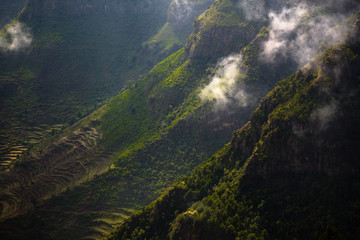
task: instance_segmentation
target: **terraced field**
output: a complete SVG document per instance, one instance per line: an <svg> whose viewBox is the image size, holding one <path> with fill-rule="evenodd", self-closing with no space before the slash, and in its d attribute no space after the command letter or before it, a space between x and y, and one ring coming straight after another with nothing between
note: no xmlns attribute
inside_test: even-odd
<svg viewBox="0 0 360 240"><path fill-rule="evenodd" d="M29 149L30 149L41 141L41 139L54 134L54 132L60 132L63 126L63 125L59 124L54 126L43 125L39 127L28 128L20 127L15 127L12 131L20 132L20 134L17 134L18 139L10 138L3 135L7 135L6 132L0 137L3 141L0 142L0 169L3 170L8 169L12 163L16 160L21 158L25 154L27 154Z"/></svg>
<svg viewBox="0 0 360 240"><path fill-rule="evenodd" d="M37 96L29 93L29 89L35 88L36 83L26 78L20 73L16 73L8 75L0 76L0 163L0 171L8 170L15 160L20 159L25 155L44 138L55 135L63 130L69 123L56 124L57 121L51 120L53 116L44 112L44 110L50 107L57 108L54 103L47 102L46 104L39 101ZM56 105L62 105L67 106L63 102Z"/></svg>
<svg viewBox="0 0 360 240"><path fill-rule="evenodd" d="M46 142L41 144L40 150L34 149L24 157L15 163L14 166L8 168L0 173L0 197L1 211L0 220L4 220L18 215L24 213L38 204L43 200L59 193L69 187L91 178L95 175L107 170L110 158L97 148L97 142L102 136L95 127L87 127L74 130L71 133L61 134L55 137L55 143L46 147ZM2 162L3 166L8 166L29 148L22 145L18 145L11 148L10 152L2 158Z"/></svg>
<svg viewBox="0 0 360 240"><path fill-rule="evenodd" d="M121 222L127 217L131 215L134 211L133 209L121 209L120 211L111 213L101 212L97 214L96 219L92 224L95 226L93 228L92 226L93 232L89 234L87 238L89 239L93 239L95 240L100 238L109 233L111 230L120 225Z"/></svg>

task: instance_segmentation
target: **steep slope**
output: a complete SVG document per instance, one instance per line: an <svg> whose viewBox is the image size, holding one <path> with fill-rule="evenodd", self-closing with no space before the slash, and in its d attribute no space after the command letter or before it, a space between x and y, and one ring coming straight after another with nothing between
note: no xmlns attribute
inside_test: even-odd
<svg viewBox="0 0 360 240"><path fill-rule="evenodd" d="M347 34L346 42L334 45L315 57L310 63L279 83L261 102L246 125L235 133L231 142L211 158L199 166L191 175L169 189L158 199L125 221L108 239L312 239L355 239L359 234L359 150L359 132L356 128L360 121L359 104L359 60L360 14L357 18L352 18L351 32Z"/></svg>
<svg viewBox="0 0 360 240"><path fill-rule="evenodd" d="M170 54L167 54L175 49L178 50L183 47L189 34L193 31L193 23L196 17L203 13L207 7L208 7L212 4L213 0L173 0L169 8L167 17L167 21L164 26L160 29L158 33L146 42L144 43L144 47L149 51L159 53L157 59L161 60Z"/></svg>
<svg viewBox="0 0 360 240"><path fill-rule="evenodd" d="M44 219L44 238L50 233L54 236L60 236L57 231L90 236L98 234L99 230L93 227L108 229L110 220L107 214L113 214L115 224L133 209L137 209L155 198L159 191L187 173L203 159L209 156L227 140L234 128L238 128L248 119L250 106L243 107L241 111L229 114L225 111L220 114L214 114L210 103L203 103L198 96L201 86L209 80L207 76L211 70L205 71L209 66L213 66L214 62L204 62L189 59L184 50L180 51L160 63L136 85L113 99L106 105L60 135L46 141L31 152L10 169L8 173L2 175L2 181L5 185L1 200L7 210L3 210L3 219L20 214L36 205L35 215L29 215L29 219ZM62 139L75 138L80 127L84 129L96 129L98 139L95 146L90 146L78 155L70 156L55 154L56 161L49 165L45 161L40 165L30 163L36 160L39 151L46 156L54 152L52 145ZM106 170L109 162L115 160L114 164L107 173L96 178L92 181L44 203L41 201L55 192L64 190L66 185L70 186L94 175L97 170L96 163L88 166L92 159L88 153L96 151L97 155L108 156L102 171ZM41 231L28 225L22 216L16 220L7 222L2 229L16 229L12 234L28 235L30 231L40 236ZM63 221L70 216L72 222L81 222L85 217L89 222L82 221L84 232L76 224L64 225ZM65 167L60 163L66 160L77 162L79 167L72 165ZM18 171L29 176L17 179L13 177ZM32 189L36 194L21 193L22 188ZM246 45L247 39L238 39L234 44ZM239 8L233 8L233 14L241 14ZM49 177L33 178L40 173ZM65 199L76 199L76 203L70 203ZM229 11L218 6L218 11ZM69 207L73 204L82 207L75 208ZM68 151L66 147L58 152ZM56 185L49 188L49 182ZM102 164L101 158L95 162ZM74 237L65 235L64 239ZM235 32L238 26L233 26ZM212 142L207 139L217 139ZM228 36L224 35L219 41ZM58 209L54 212L55 204ZM75 145L67 145L71 148ZM56 215L57 219L51 219Z"/></svg>
<svg viewBox="0 0 360 240"><path fill-rule="evenodd" d="M152 68L157 61L151 58L157 53L147 53L141 44L156 33L166 21L170 0L156 0L151 3L144 1L107 0L97 1L46 1L30 0L17 18L1 31L0 70L0 119L1 125L0 134L1 144L0 156L2 164L6 166L10 158L8 154L14 154L21 155L22 150L30 148L42 138L60 131L67 126L74 123L102 105L110 98L127 88L131 87L140 77L144 73Z"/></svg>
<svg viewBox="0 0 360 240"><path fill-rule="evenodd" d="M4 27L6 24L16 17L23 7L24 7L26 0L4 0L1 2L0 9L0 28Z"/></svg>
<svg viewBox="0 0 360 240"><path fill-rule="evenodd" d="M258 100L268 92L278 80L286 76L296 68L296 64L290 61L286 66L259 61L259 57L264 49L263 43L271 37L271 30L262 27L268 25L267 19L248 20L244 10L236 1L225 0L216 2L196 20L194 31L185 47L158 64L137 83L114 98L104 106L60 134L45 140L1 175L2 189L0 200L3 206L0 233L10 239L32 238L55 239L99 238L102 234L118 224L133 211L147 204L157 197L162 190L188 173L204 159L210 156L230 138L233 130L241 127L248 119L251 111L257 104ZM218 79L228 81L233 84L217 84ZM223 89L223 94L217 95L216 89ZM222 103L237 103L231 106ZM231 89L242 91L231 92ZM37 6L40 12L42 7Z"/></svg>

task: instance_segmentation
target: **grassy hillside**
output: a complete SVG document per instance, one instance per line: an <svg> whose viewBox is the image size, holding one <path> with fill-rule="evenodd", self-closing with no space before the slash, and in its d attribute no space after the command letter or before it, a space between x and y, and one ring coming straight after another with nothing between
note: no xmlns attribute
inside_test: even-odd
<svg viewBox="0 0 360 240"><path fill-rule="evenodd" d="M21 23L32 38L31 46L17 51L2 49L0 53L0 79L1 103L0 119L2 127L0 132L1 144L1 157L12 154L17 145L26 148L31 147L46 135L54 134L65 127L74 123L102 105L111 97L128 88L137 82L141 75L153 67L156 62L151 57L157 53L146 53L141 44L158 31L166 20L167 11L169 4L167 0L159 0L150 5L142 1L91 1L86 4L80 1L59 1L45 2L33 0L28 2L21 14L10 26ZM2 32L6 34L6 27Z"/></svg>
<svg viewBox="0 0 360 240"><path fill-rule="evenodd" d="M209 76L215 61L206 62L189 59L184 50L181 50L154 67L141 81L111 100L110 102L58 136L43 142L11 169L9 175L3 175L3 182L13 182L3 196L3 203L10 204L12 211L6 216L13 216L21 213L35 205L37 209L26 217L22 216L16 219L7 221L4 227L11 229L15 223L21 225L20 237L32 233L41 235L37 228L30 227L25 219L42 219L48 227L43 228L44 239L49 234L58 236L57 231L69 233L64 238L78 234L82 236L98 236L99 232L107 230L131 212L156 198L160 191L189 172L203 159L209 156L231 136L232 130L240 126L248 119L250 107L241 108L241 111L231 113L223 112L218 114L212 111L211 103L203 103L199 97L200 88L209 81ZM42 203L41 199L50 197L53 191L47 188L47 182L51 182L59 192L74 184L92 177L98 170L97 164L105 164L100 171L105 171L110 161L115 161L107 172L87 183L69 190L57 198ZM79 128L81 132L97 132L94 144L81 147L75 142L58 150L53 150L52 144L70 138L79 138ZM80 166L69 165L69 167L47 160L38 165L31 164L37 157L53 155L55 159L65 159L59 161L75 161ZM57 154L75 146L82 151L66 155ZM81 226L72 224L64 226L61 222L70 217L72 222L81 222ZM8 179L13 175L26 174L25 181ZM23 185L35 194L19 193ZM41 172L44 178L34 178L33 172ZM66 199L72 199L74 206L82 206L72 209ZM246 43L247 39L238 39L236 44L242 42ZM21 204L16 203L5 199L17 199ZM53 210L55 204L60 210ZM50 169L42 167L51 165ZM57 220L52 219L56 214ZM32 166L29 171L28 166Z"/></svg>
<svg viewBox="0 0 360 240"><path fill-rule="evenodd" d="M193 28L193 24L194 20L212 4L214 0L173 0L168 10L167 21L165 25L158 31L156 35L152 36L148 41L143 44L145 48L152 52L159 52L159 61L163 57L168 55L173 49L179 49L183 47L186 42L188 35L192 32Z"/></svg>
<svg viewBox="0 0 360 240"><path fill-rule="evenodd" d="M236 0L217 1L196 20L193 31L184 47L159 63L138 81L134 82L106 104L58 134L48 137L11 165L8 170L0 175L1 185L0 200L2 205L0 233L9 239L33 238L44 239L73 239L84 238L97 239L121 222L134 211L156 199L164 189L188 174L197 165L223 146L231 136L234 129L238 129L247 121L258 102L274 85L277 81L287 76L297 68L296 62L282 59L274 63L259 61L265 45L271 37L271 30L267 20L262 19L249 21ZM206 170L211 180L204 175L205 186L187 196L194 200L207 194L223 170L223 165L214 172ZM93 13L94 8L73 8L72 15ZM68 50L76 51L71 47L76 46L90 54L94 51L76 41ZM32 5L42 15L48 4ZM76 89L76 81L70 81L66 93ZM48 75L62 72L50 64ZM32 78L32 74L25 70L18 78ZM47 83L53 86L60 86L65 83L56 81ZM139 232L128 238L142 237L143 231ZM71 5L71 1L66 1L56 7ZM180 202L171 207L187 207ZM100 70L90 68L82 74ZM86 43L91 45L96 40L86 39ZM90 64L83 60L78 67ZM98 18L102 19L101 13L96 13ZM165 232L158 233L162 236L167 236ZM172 219L165 216L167 223ZM311 16L303 24L311 21ZM53 16L51 11L45 14ZM34 15L27 15L32 20Z"/></svg>
<svg viewBox="0 0 360 240"><path fill-rule="evenodd" d="M108 239L311 239L355 239L359 233L358 205L359 187L358 140L359 132L353 128L360 122L358 107L359 95L358 83L359 77L359 33L358 18L354 24L346 42L332 47L317 56L307 65L279 83L261 102L257 109L253 112L250 121L242 128L234 133L233 140L221 150L194 170L191 176L167 189L162 196L125 221Z"/></svg>

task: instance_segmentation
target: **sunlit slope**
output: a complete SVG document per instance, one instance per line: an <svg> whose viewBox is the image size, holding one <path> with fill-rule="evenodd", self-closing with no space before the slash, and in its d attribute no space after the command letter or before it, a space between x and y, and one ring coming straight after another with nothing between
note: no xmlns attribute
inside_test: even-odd
<svg viewBox="0 0 360 240"><path fill-rule="evenodd" d="M359 19L353 19L352 29L345 42L327 49L313 59L310 63L279 83L261 102L246 125L235 133L232 141L212 157L196 168L192 175L165 191L160 198L126 220L108 239L244 239L248 238L271 239L287 239L291 238L306 239L355 239L359 233L359 181L359 132L355 127L360 123L359 105Z"/></svg>
<svg viewBox="0 0 360 240"><path fill-rule="evenodd" d="M199 94L202 87L208 82L217 58L222 56L215 56L213 61L192 60L184 50L180 50L156 66L136 85L120 94L104 106L55 138L61 139L76 135L79 129L98 132L93 146L87 145L82 155L67 156L68 161L80 162L80 168L70 165L69 169L62 167L62 173L69 172L65 181L60 173L57 177L49 171L60 166L61 157L49 167L39 168L35 166L30 172L41 172L50 177L41 185L44 189L38 195L31 195L30 200L21 203L21 199L30 199L22 195L15 189L38 187L40 179L31 178L37 182L16 180L6 186L13 186L1 197L4 205L10 204L15 207L7 207L16 215L33 206L36 200L34 215L28 215L29 219L41 217L47 226L42 234L54 234L59 231L75 234L97 235L102 228L110 229L104 214L116 214L109 217L112 222L117 222L132 209L137 209L155 198L159 191L186 174L203 159L214 153L231 135L232 131L242 125L248 118L251 106L240 108L238 112L227 112L215 113L210 103L201 101ZM112 160L115 160L108 172L97 177L92 181L70 190L56 198L45 202L36 201L54 193L54 188L48 188L46 182L58 182L57 187L61 192L62 186L71 185L69 181L74 173L73 183L82 181L96 173L96 163L105 163L103 170L107 168ZM70 217L72 222L78 222L80 217L89 220L80 231L78 225L62 225L62 220ZM10 169L10 173L26 167L34 159L32 151L29 156L22 160L23 164L19 164ZM21 228L25 233L29 231L40 235L36 228L31 230L25 221ZM248 39L238 38L233 44L242 46L249 43ZM52 147L51 139L38 146L46 154L46 146ZM77 208L69 208L68 201L63 199L75 199ZM61 210L55 213L51 210L55 204ZM47 221L54 213L59 220ZM79 149L77 145L66 145L71 149ZM107 162L97 155L109 156ZM243 14L234 7L233 14ZM11 225L22 217L7 222ZM86 169L84 171L76 173L77 169ZM12 216L7 209L6 216ZM237 32L237 26L233 26L233 30ZM227 36L219 36L219 41ZM90 157L89 152L97 153ZM94 161L94 165L85 164ZM13 204L19 200L21 204ZM218 11L224 10L218 6Z"/></svg>
<svg viewBox="0 0 360 240"><path fill-rule="evenodd" d="M85 3L81 1L44 1L30 0L14 22L8 26L21 25L23 30L15 29L13 36L17 38L7 47L3 43L9 27L4 28L1 33L0 70L0 119L1 125L0 134L1 144L0 161L4 162L2 158L13 151L18 151L12 148L20 145L29 148L38 143L40 139L46 136L53 135L87 115L104 104L107 100L133 85L141 76L155 65L156 61L152 58L157 52L148 53L141 44L157 32L166 21L167 11L170 4L168 0L155 0L150 4L143 1L89 1ZM28 47L16 48L16 41L22 43L25 35L32 41Z"/></svg>
<svg viewBox="0 0 360 240"><path fill-rule="evenodd" d="M147 41L144 43L144 47L149 51L159 53L156 59L160 59L175 49L177 50L183 47L186 42L188 35L192 32L193 28L193 23L195 19L202 13L213 3L213 0L173 0L170 5L167 16L167 21L159 31Z"/></svg>
<svg viewBox="0 0 360 240"><path fill-rule="evenodd" d="M4 185L7 190L2 193L1 201L6 208L3 212L3 219L19 215L2 223L1 233L18 240L22 235L48 239L97 238L118 224L129 214L155 199L163 189L190 172L192 168L221 148L230 139L233 130L240 128L247 120L260 99L273 87L276 82L294 71L298 65L296 61L279 60L274 63L260 61L265 42L269 41L272 30L265 19L248 20L244 11L237 1L224 0L215 2L194 24L195 28L185 47L158 64L138 82L111 100L105 105L63 132L44 141L2 176ZM39 165L30 163L43 156L54 161ZM24 173L24 177L16 179L13 174L17 172ZM21 191L24 187L34 194ZM230 80L233 84L224 84L224 80ZM203 89L210 89L209 94L204 94ZM20 215L31 208L27 215ZM58 195L46 200L54 193ZM42 223L34 226L33 222Z"/></svg>

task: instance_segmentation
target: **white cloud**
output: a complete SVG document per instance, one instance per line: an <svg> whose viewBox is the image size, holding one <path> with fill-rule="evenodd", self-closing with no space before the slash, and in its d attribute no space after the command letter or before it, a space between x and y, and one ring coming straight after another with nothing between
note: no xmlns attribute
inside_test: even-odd
<svg viewBox="0 0 360 240"><path fill-rule="evenodd" d="M171 9L171 15L173 15L177 21L180 21L189 17L192 12L192 9L190 4L188 0L175 0L172 2Z"/></svg>
<svg viewBox="0 0 360 240"><path fill-rule="evenodd" d="M270 21L269 30L269 39L263 45L264 49L261 55L260 54L261 59L271 62L275 61L278 56L286 57L290 58L296 62L301 66L308 62L317 52L318 47L326 35L326 44L330 45L331 44L342 40L347 29L343 27L341 28L331 29L348 16L339 14L322 14L305 4L299 4L290 8L285 8L279 13L271 12L268 14Z"/></svg>
<svg viewBox="0 0 360 240"><path fill-rule="evenodd" d="M32 35L31 35L29 30L24 24L17 22L13 22L8 25L4 28L0 34L0 47L2 51L16 51L27 47L31 44L32 40Z"/></svg>
<svg viewBox="0 0 360 240"><path fill-rule="evenodd" d="M237 102L235 103L243 107L247 106L249 102L249 96L244 89L239 88L236 81L240 74L240 70L239 68L243 57L239 54L235 55L231 55L223 59L217 64L216 68L216 72L211 79L210 83L201 90L200 97L203 101L211 101L215 100L215 109L219 110L220 109L226 108L227 104Z"/></svg>
<svg viewBox="0 0 360 240"><path fill-rule="evenodd" d="M329 124L334 118L335 117L338 105L338 102L334 101L331 101L330 103L326 105L316 109L312 111L310 118L317 123L318 130L326 130Z"/></svg>
<svg viewBox="0 0 360 240"><path fill-rule="evenodd" d="M244 1L240 1L239 5L244 13L247 20L257 20L264 19L266 16L265 0L242 0Z"/></svg>

